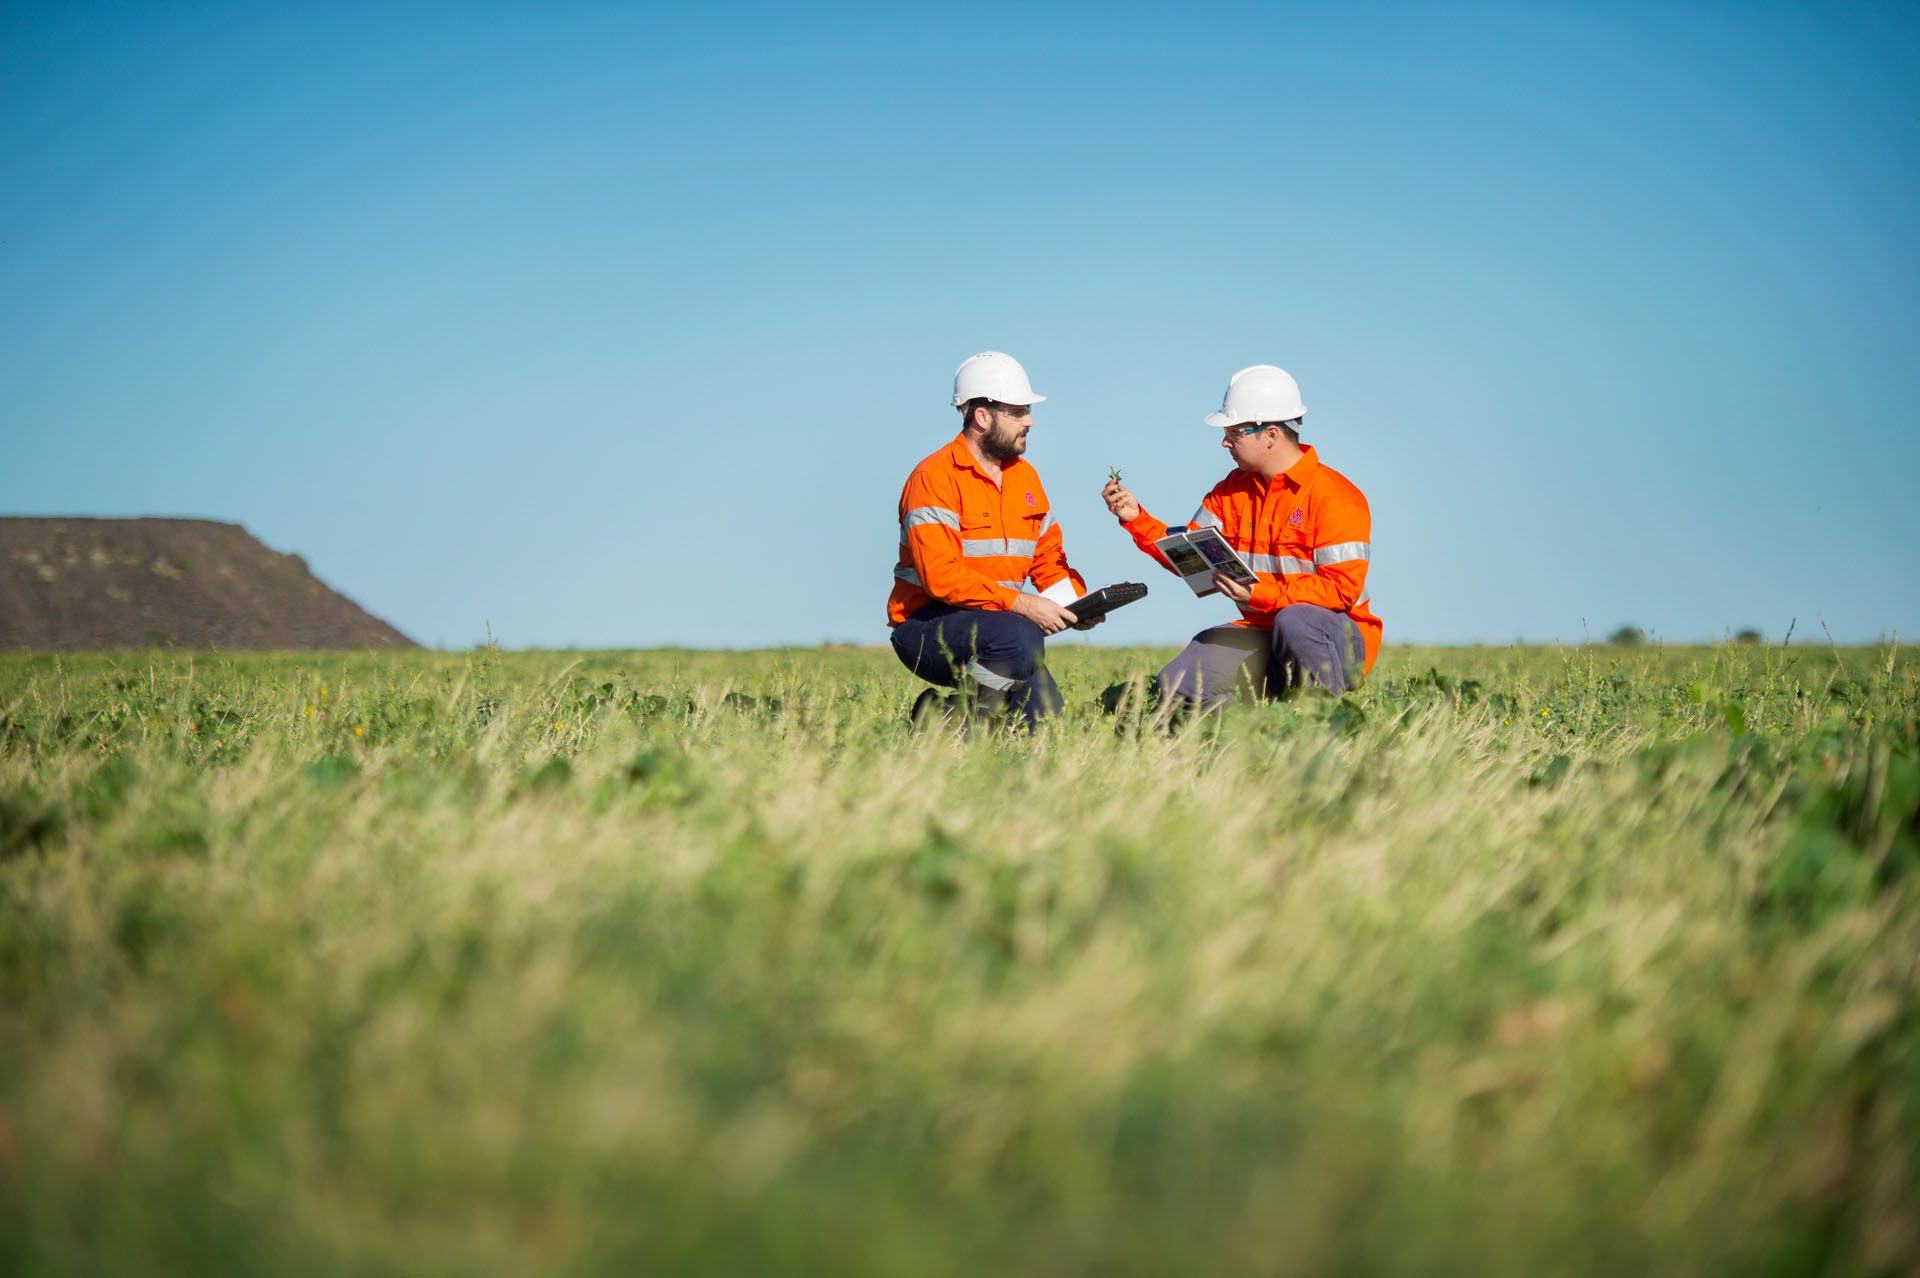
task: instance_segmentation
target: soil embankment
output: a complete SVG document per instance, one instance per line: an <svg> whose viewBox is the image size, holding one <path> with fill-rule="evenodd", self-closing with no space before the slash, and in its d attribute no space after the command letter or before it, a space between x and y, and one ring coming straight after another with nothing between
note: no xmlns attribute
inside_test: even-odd
<svg viewBox="0 0 1920 1278"><path fill-rule="evenodd" d="M301 557L273 552L237 525L205 520L157 518L118 519L0 517L0 649L62 650L170 646L186 648L277 649L406 648L416 646L401 633L314 578Z"/></svg>

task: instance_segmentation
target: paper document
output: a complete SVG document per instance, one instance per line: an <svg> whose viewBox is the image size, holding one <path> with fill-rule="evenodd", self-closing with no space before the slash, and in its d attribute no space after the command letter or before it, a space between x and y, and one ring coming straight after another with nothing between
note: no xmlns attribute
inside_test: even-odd
<svg viewBox="0 0 1920 1278"><path fill-rule="evenodd" d="M1064 607L1071 604L1080 595L1074 586L1071 578L1064 578L1039 593L1042 597L1050 600Z"/></svg>
<svg viewBox="0 0 1920 1278"><path fill-rule="evenodd" d="M1246 562L1227 542L1217 528L1206 527L1189 531L1173 533L1155 542L1155 546L1168 560L1195 594L1202 597L1218 592L1210 580L1216 569L1240 584L1251 586L1257 584L1258 577Z"/></svg>

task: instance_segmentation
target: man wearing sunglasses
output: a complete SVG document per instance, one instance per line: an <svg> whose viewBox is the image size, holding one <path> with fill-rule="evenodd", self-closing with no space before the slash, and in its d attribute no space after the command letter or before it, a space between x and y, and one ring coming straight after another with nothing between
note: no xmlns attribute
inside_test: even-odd
<svg viewBox="0 0 1920 1278"><path fill-rule="evenodd" d="M1296 381L1278 366L1256 364L1233 375L1220 411L1207 416L1236 468L1210 491L1186 528L1215 527L1254 570L1259 581L1249 588L1217 572L1212 583L1240 609L1236 622L1203 630L1159 675L1161 698L1207 710L1230 698L1241 683L1264 696L1276 696L1312 682L1337 695L1358 684L1377 657L1383 626L1368 608L1367 574L1370 561L1370 513L1365 497L1349 479L1321 463L1314 447L1298 442L1304 411ZM1108 482L1101 495L1140 548L1171 568L1153 544L1175 530L1150 515L1118 480Z"/></svg>
<svg viewBox="0 0 1920 1278"><path fill-rule="evenodd" d="M1061 605L1086 593L1084 580L1067 565L1061 531L1036 472L1023 458L1036 404L1045 398L1033 393L1023 366L1004 353L990 351L971 356L956 372L952 403L963 414L959 436L913 468L899 499L900 548L887 610L893 648L904 664L918 676L942 687L958 689L988 715L1009 711L1023 715L1029 725L1059 708L1059 692L1044 663L1044 639L1067 628L1091 629ZM939 694L928 688L913 708L918 723L939 704Z"/></svg>

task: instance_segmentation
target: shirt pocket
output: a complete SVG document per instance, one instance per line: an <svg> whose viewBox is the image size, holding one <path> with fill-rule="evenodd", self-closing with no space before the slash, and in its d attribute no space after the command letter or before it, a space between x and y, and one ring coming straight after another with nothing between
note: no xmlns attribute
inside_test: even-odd
<svg viewBox="0 0 1920 1278"><path fill-rule="evenodd" d="M1280 571L1285 574L1309 573L1313 571L1313 542L1304 508L1295 508L1300 517L1297 523L1290 519L1281 521L1272 528L1273 540L1270 551L1280 563Z"/></svg>
<svg viewBox="0 0 1920 1278"><path fill-rule="evenodd" d="M1019 516L1009 521L1007 532L1009 539L1009 554L1029 556L1036 554L1038 541L1047 522L1047 513L1044 507L1033 511L1022 510Z"/></svg>
<svg viewBox="0 0 1920 1278"><path fill-rule="evenodd" d="M961 512L960 533L963 554L973 557L1003 553L1003 534L996 520L990 515L984 515L973 512Z"/></svg>

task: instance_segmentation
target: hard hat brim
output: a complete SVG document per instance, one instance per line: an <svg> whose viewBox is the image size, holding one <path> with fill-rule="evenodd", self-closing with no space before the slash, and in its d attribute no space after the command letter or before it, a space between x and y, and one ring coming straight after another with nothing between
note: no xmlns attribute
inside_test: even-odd
<svg viewBox="0 0 1920 1278"><path fill-rule="evenodd" d="M1014 406L1029 406L1045 401L1046 397L1042 395L1032 395L1025 400L1001 399L993 401ZM952 405L957 408L970 401L956 396L952 401ZM987 396L974 396L973 398L992 398Z"/></svg>
<svg viewBox="0 0 1920 1278"><path fill-rule="evenodd" d="M1253 417L1233 417L1221 410L1210 414L1204 419L1205 425L1215 429L1221 429L1254 423L1260 419ZM1295 417L1285 419L1291 421L1302 419L1306 410L1303 405Z"/></svg>

